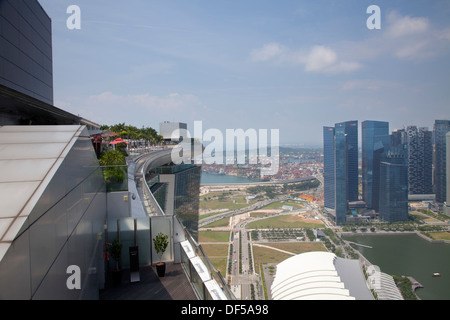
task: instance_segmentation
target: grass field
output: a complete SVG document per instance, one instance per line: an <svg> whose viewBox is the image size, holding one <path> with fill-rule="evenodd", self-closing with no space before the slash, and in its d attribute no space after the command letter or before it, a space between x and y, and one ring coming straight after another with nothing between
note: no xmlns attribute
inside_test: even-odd
<svg viewBox="0 0 450 320"><path fill-rule="evenodd" d="M450 240L450 232L430 232L426 234L432 238L432 239L439 240Z"/></svg>
<svg viewBox="0 0 450 320"><path fill-rule="evenodd" d="M297 201L277 201L263 207L262 209L280 209L284 206L291 206L295 209L300 209L304 207L302 204Z"/></svg>
<svg viewBox="0 0 450 320"><path fill-rule="evenodd" d="M272 263L277 264L283 261L292 256L292 255L268 248L263 247L253 246L253 255L255 266L255 270L259 270L259 265L261 264ZM320 242L312 242L310 243L269 243L263 245L284 250L296 254L314 251L327 251L324 245Z"/></svg>
<svg viewBox="0 0 450 320"><path fill-rule="evenodd" d="M228 244L201 244L202 247L206 254L210 260L214 265L221 273L223 277L225 277L228 257Z"/></svg>
<svg viewBox="0 0 450 320"><path fill-rule="evenodd" d="M230 232L224 231L200 231L199 234L199 243L206 242L229 242L230 234Z"/></svg>
<svg viewBox="0 0 450 320"><path fill-rule="evenodd" d="M426 223L439 222L439 220L432 217L424 213L416 211L412 212L409 212L409 215L416 216L418 217Z"/></svg>
<svg viewBox="0 0 450 320"><path fill-rule="evenodd" d="M248 224L246 228L249 229L260 229L283 228L319 228L323 227L322 221L314 219L307 219L297 215L278 215L280 216L272 217L255 221Z"/></svg>
<svg viewBox="0 0 450 320"><path fill-rule="evenodd" d="M230 236L230 232L220 231L200 231L199 234L199 242L206 254L210 260L214 265L221 273L225 278L228 256L229 240ZM212 243L217 241L217 244ZM226 241L226 244L222 243Z"/></svg>
<svg viewBox="0 0 450 320"><path fill-rule="evenodd" d="M227 227L229 225L230 219L231 218L227 217L211 223L203 227L206 228L224 227Z"/></svg>
<svg viewBox="0 0 450 320"><path fill-rule="evenodd" d="M235 196L237 197L230 198L226 198L221 200L217 199L209 200L204 200L200 201L200 209L209 210L226 209L231 210L235 210L243 208L248 206L254 203L256 201L250 201L248 204L246 198L243 196Z"/></svg>

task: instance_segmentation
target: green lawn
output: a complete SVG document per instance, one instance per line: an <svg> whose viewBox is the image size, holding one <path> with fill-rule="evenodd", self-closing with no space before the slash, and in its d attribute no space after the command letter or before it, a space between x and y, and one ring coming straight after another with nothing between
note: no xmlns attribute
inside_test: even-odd
<svg viewBox="0 0 450 320"><path fill-rule="evenodd" d="M204 200L200 201L200 209L215 210L220 209L224 209L235 210L243 208L249 206L255 202L254 200L247 203L245 197L241 196L238 197L228 198L220 200L219 199L209 200Z"/></svg>
<svg viewBox="0 0 450 320"><path fill-rule="evenodd" d="M208 228L223 227L227 227L229 225L230 219L231 218L228 217L221 219L217 221L211 223L203 227L204 228Z"/></svg>
<svg viewBox="0 0 450 320"><path fill-rule="evenodd" d="M221 272L222 276L224 276L225 278L228 256L228 249L229 245L227 244L201 244L202 247L205 252L205 253L216 268L217 270Z"/></svg>
<svg viewBox="0 0 450 320"><path fill-rule="evenodd" d="M199 241L200 243L205 242L229 242L230 235L230 231L200 231L199 234Z"/></svg>
<svg viewBox="0 0 450 320"><path fill-rule="evenodd" d="M432 238L432 239L439 240L450 240L450 232L429 232L426 234Z"/></svg>
<svg viewBox="0 0 450 320"><path fill-rule="evenodd" d="M283 261L292 256L292 255L268 248L263 247L253 246L254 261L255 265L255 270L259 270L259 265L261 264L272 263L277 264ZM263 244L265 245L284 250L292 253L297 254L314 251L327 251L323 243L319 242L312 242L310 243L273 243Z"/></svg>
<svg viewBox="0 0 450 320"><path fill-rule="evenodd" d="M276 201L260 209L283 209L281 208L285 205L287 206L291 206L295 209L298 209L303 208L303 205L300 203L296 201Z"/></svg>
<svg viewBox="0 0 450 320"><path fill-rule="evenodd" d="M319 220L311 219L306 219L300 216L294 215L279 215L281 216L272 217L252 222L247 225L246 229L260 229L283 228L319 228L323 227L323 223Z"/></svg>

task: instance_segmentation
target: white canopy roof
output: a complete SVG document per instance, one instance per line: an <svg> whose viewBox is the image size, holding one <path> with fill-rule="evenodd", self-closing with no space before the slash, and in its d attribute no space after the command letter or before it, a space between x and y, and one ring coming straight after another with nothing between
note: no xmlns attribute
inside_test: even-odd
<svg viewBox="0 0 450 320"><path fill-rule="evenodd" d="M353 300L356 298L351 296L348 289L346 289L344 284L341 280L335 267L334 261L336 257L333 253L325 252L310 252L297 255L287 259L278 265L275 278L271 288L272 296L273 300L298 300L302 299L327 300Z"/></svg>

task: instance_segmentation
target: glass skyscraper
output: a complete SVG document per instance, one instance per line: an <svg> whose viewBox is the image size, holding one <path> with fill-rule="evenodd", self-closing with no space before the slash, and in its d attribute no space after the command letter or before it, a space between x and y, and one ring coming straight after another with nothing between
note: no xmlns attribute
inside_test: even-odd
<svg viewBox="0 0 450 320"><path fill-rule="evenodd" d="M435 145L434 164L434 191L436 195L436 201L439 203L443 203L446 199L446 135L450 130L450 120L436 120L434 126Z"/></svg>
<svg viewBox="0 0 450 320"><path fill-rule="evenodd" d="M359 197L358 186L359 186L358 181L358 121L349 121L345 122L336 124L336 127L345 127L346 143L347 147L346 152L347 178L348 192L348 201L358 201Z"/></svg>
<svg viewBox="0 0 450 320"><path fill-rule="evenodd" d="M433 155L432 132L425 128L418 128L415 126L408 126L406 130L407 137L408 171L408 182L409 194L429 194L433 193L432 186L432 169Z"/></svg>
<svg viewBox="0 0 450 320"><path fill-rule="evenodd" d="M373 121L364 121L362 124L362 195L368 209L369 208L378 211L379 209L379 197L380 175L380 162L385 161L390 147L389 122Z"/></svg>
<svg viewBox="0 0 450 320"><path fill-rule="evenodd" d="M345 126L337 126L335 129L335 202L336 220L336 224L341 224L346 222L346 215L348 207L348 177L347 154L347 142L345 130Z"/></svg>
<svg viewBox="0 0 450 320"><path fill-rule="evenodd" d="M334 127L323 127L324 155L324 166L323 170L324 184L324 207L326 208L335 209L335 131Z"/></svg>
<svg viewBox="0 0 450 320"><path fill-rule="evenodd" d="M329 208L333 208L332 202L334 202L335 215L336 224L342 224L346 222L346 216L348 209L348 202L358 200L358 121L346 121L348 122L337 123L334 128L328 127L324 127L324 181L325 179L324 202L325 206Z"/></svg>
<svg viewBox="0 0 450 320"><path fill-rule="evenodd" d="M387 160L380 163L380 182L379 197L380 195L379 209L380 219L389 222L393 222L404 221L408 219L408 173L406 159L404 155L388 155Z"/></svg>

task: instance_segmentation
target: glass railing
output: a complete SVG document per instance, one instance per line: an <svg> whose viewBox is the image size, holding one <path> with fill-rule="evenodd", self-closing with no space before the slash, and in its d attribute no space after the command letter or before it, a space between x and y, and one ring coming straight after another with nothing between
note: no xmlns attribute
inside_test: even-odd
<svg viewBox="0 0 450 320"><path fill-rule="evenodd" d="M189 234L186 234L187 238L186 240L180 243L181 261L184 270L188 279L191 283L200 301L201 300L236 300L236 299L220 273L211 262L203 250L201 246L196 243Z"/></svg>
<svg viewBox="0 0 450 320"><path fill-rule="evenodd" d="M101 166L101 168L106 185L106 191L111 192L128 191L128 167L125 165L118 165L116 166Z"/></svg>

